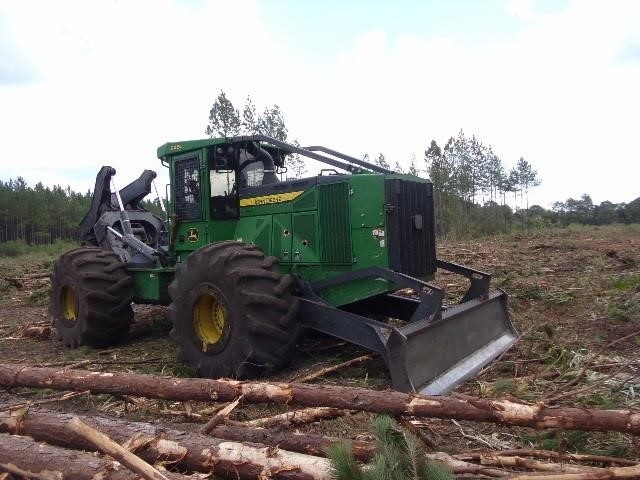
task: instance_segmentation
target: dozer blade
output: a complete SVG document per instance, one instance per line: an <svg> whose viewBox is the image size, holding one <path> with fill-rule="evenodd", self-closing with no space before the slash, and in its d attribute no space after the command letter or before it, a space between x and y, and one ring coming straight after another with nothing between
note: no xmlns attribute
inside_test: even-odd
<svg viewBox="0 0 640 480"><path fill-rule="evenodd" d="M444 395L473 375L516 342L518 335L509 317L506 292L500 291L490 292L487 299L476 298L451 307L443 311L442 318L436 321L422 320L412 322L403 327L393 329L386 342L386 359L391 375L393 386L396 390L408 392L414 391L427 395Z"/></svg>

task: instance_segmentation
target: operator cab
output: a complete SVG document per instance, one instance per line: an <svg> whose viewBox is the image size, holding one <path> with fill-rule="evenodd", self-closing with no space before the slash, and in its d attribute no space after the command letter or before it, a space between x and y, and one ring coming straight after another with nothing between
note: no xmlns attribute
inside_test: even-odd
<svg viewBox="0 0 640 480"><path fill-rule="evenodd" d="M240 191L246 188L270 185L280 182L277 173L284 165L283 156L279 149L265 148L254 142L245 142L240 144L219 145L211 148L208 162L209 170L211 216L215 219L222 219L237 218L239 214L239 199Z"/></svg>

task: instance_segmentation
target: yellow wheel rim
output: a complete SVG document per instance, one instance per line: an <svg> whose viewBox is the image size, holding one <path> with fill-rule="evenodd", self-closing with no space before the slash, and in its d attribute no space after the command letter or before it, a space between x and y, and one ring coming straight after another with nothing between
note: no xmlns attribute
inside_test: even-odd
<svg viewBox="0 0 640 480"><path fill-rule="evenodd" d="M69 285L65 285L62 289L60 296L60 301L62 313L63 317L68 321L73 322L77 320L78 316L78 305L77 296L74 288Z"/></svg>
<svg viewBox="0 0 640 480"><path fill-rule="evenodd" d="M202 351L207 351L209 347L216 344L221 340L227 324L227 316L225 308L219 300L215 293L210 291L199 296L196 301L193 308L193 323L195 332L201 343Z"/></svg>

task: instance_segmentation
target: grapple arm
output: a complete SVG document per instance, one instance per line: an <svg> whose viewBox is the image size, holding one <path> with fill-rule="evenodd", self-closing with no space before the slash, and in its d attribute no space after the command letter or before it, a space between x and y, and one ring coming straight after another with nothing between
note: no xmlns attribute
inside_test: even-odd
<svg viewBox="0 0 640 480"><path fill-rule="evenodd" d="M97 245L98 243L93 229L101 215L106 209L110 209L111 201L110 181L112 176L116 173L115 169L109 166L103 166L97 175L92 199L90 208L80 223L79 227L81 240L83 244L90 245Z"/></svg>

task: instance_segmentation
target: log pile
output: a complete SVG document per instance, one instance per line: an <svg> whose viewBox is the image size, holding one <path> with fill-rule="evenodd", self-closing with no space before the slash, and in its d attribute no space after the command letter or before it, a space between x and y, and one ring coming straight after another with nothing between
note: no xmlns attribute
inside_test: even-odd
<svg viewBox="0 0 640 480"><path fill-rule="evenodd" d="M17 403L0 402L0 473L0 478L33 478L40 479L99 478L108 479L141 478L161 480L213 473L219 478L266 479L331 479L331 465L323 452L338 439L322 435L294 432L286 428L301 422L311 422L352 411L390 414L401 420L443 418L543 429L552 428L619 432L632 435L640 434L640 411L555 407L511 401L470 398L432 397L388 391L383 392L359 388L293 383L274 383L178 378L126 373L111 373L5 364L0 366L0 387L8 390L18 387L43 388L63 391L60 401L86 394L109 394L127 398L143 397L186 402L205 402L215 405L210 416L199 415L198 420L205 424L190 429L124 419L64 413L50 409L54 401ZM640 478L640 465L631 460L612 457L560 454L533 450L487 451L453 455L438 452L428 453L429 458L447 464L457 476L563 479L602 478ZM241 422L229 418L233 411L255 402L281 406L290 410L270 418ZM355 440L349 443L354 456L361 461L371 460L377 447L369 441Z"/></svg>

